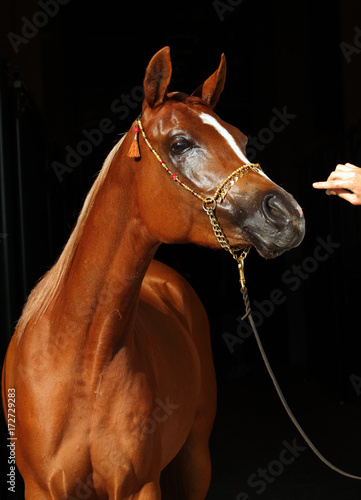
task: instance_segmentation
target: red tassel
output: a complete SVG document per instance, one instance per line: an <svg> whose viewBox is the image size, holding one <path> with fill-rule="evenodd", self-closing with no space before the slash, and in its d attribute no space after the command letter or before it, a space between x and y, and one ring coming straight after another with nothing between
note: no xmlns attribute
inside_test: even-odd
<svg viewBox="0 0 361 500"><path fill-rule="evenodd" d="M140 158L141 155L140 152L138 141L138 135L140 131L139 127L137 125L134 129L134 138L128 152L128 157L135 158Z"/></svg>

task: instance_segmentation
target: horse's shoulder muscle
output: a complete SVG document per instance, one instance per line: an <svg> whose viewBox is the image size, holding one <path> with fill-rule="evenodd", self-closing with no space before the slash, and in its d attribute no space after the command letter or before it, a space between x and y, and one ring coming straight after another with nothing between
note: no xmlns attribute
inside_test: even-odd
<svg viewBox="0 0 361 500"><path fill-rule="evenodd" d="M187 316L191 315L206 317L206 313L200 300L190 284L178 272L166 265L158 261L153 260L144 278L141 296L146 301L153 300L155 301L160 300L183 315Z"/></svg>

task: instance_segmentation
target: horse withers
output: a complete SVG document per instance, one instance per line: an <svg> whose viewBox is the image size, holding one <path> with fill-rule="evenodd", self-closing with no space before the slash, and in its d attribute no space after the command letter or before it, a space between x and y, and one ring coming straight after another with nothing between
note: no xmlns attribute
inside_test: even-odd
<svg viewBox="0 0 361 500"><path fill-rule="evenodd" d="M245 152L246 138L240 131L220 119L213 111L224 86L226 63L223 55L219 68L191 96L179 92L167 93L172 71L169 48L165 47L153 56L146 70L141 121L136 121L127 135L114 146L87 197L75 227L59 259L30 294L8 349L4 363L2 385L5 412L8 416L8 391L16 398L16 463L25 483L25 500L95 499L142 500L185 498L189 500L204 500L210 483L211 469L208 442L216 411L216 384L207 317L201 303L190 285L171 268L152 260L160 243L193 243L217 249L219 244L202 204L212 203L231 249L254 246L264 258L274 257L298 245L304 236L304 219L301 209L292 196L276 185L258 168L248 163Z"/></svg>

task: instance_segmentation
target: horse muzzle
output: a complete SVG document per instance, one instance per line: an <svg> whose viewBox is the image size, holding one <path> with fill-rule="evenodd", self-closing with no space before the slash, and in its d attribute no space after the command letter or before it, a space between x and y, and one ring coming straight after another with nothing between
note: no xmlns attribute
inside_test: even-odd
<svg viewBox="0 0 361 500"><path fill-rule="evenodd" d="M302 209L292 196L281 188L278 188L262 196L259 202L253 203L253 211L246 213L245 217L241 216L242 222L242 233L252 244L263 258L273 258L278 256L286 251L298 246L303 239L305 232L305 221Z"/></svg>

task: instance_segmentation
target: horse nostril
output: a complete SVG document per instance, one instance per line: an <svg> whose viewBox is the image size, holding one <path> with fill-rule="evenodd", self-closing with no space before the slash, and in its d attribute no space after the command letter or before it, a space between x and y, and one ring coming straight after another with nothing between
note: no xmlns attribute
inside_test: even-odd
<svg viewBox="0 0 361 500"><path fill-rule="evenodd" d="M262 207L265 215L274 222L279 221L281 217L284 219L289 217L289 213L281 198L274 194L269 194L264 197L262 204Z"/></svg>

